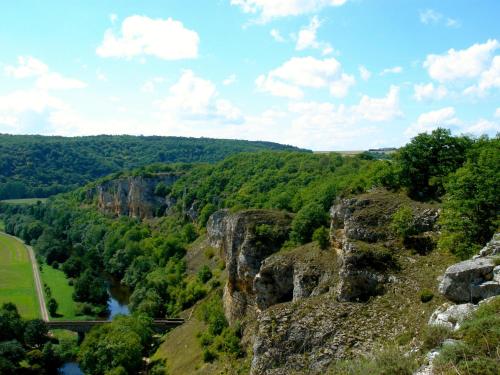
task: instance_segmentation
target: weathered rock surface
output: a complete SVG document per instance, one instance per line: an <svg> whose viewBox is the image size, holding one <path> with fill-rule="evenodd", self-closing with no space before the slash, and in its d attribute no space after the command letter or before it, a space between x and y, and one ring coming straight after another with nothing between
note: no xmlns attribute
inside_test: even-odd
<svg viewBox="0 0 500 375"><path fill-rule="evenodd" d="M500 232L494 234L491 240L487 243L485 247L483 247L479 253L479 255L483 257L486 256L493 256L500 255Z"/></svg>
<svg viewBox="0 0 500 375"><path fill-rule="evenodd" d="M461 304L457 305L452 305L448 303L445 303L433 312L429 320L428 325L441 325L446 327L451 330L455 330L459 328L462 322L466 319L477 309L477 305L474 305L470 303Z"/></svg>
<svg viewBox="0 0 500 375"><path fill-rule="evenodd" d="M290 251L274 254L264 260L259 271L254 280L257 307L262 310L279 302L296 301L302 298L319 295L328 292L335 283L338 271L338 262L336 254L331 251L325 251L309 246L303 246Z"/></svg>
<svg viewBox="0 0 500 375"><path fill-rule="evenodd" d="M88 193L89 197L96 196L98 208L103 212L112 214L118 216L128 216L140 218L146 218L155 216L157 214L162 214L168 207L166 198L157 196L154 193L156 187L159 183L163 183L167 186L172 185L180 176L170 173L166 173L148 177L134 176L115 179L104 182Z"/></svg>
<svg viewBox="0 0 500 375"><path fill-rule="evenodd" d="M224 308L227 319L232 322L243 317L249 311L254 309L256 305L254 286L254 279L258 272L264 259L279 250L284 241L288 239L292 215L281 211L259 210L247 210L232 214L226 209L215 213L211 216L207 224L208 237L211 245L220 249L222 257L225 261L228 274L228 280L224 290Z"/></svg>
<svg viewBox="0 0 500 375"><path fill-rule="evenodd" d="M493 279L493 270L495 266L494 260L489 257L482 257L468 260L452 265L447 269L439 286L439 291L447 298L452 301L457 303L468 302L476 302L500 293L500 284L495 281L489 281Z"/></svg>
<svg viewBox="0 0 500 375"><path fill-rule="evenodd" d="M388 272L394 265L390 260L391 242L391 235L389 227L393 215L402 204L407 203L408 199L386 191L377 191L354 198L337 200L330 210L331 222L331 238L343 261L340 273L340 281L338 287L338 300L343 301L362 301L384 292L384 285L388 277ZM426 205L412 202L414 221L413 226L418 233L426 231L425 240L430 243L432 236L428 233L435 229L436 222L440 211ZM432 246L427 244L424 253Z"/></svg>

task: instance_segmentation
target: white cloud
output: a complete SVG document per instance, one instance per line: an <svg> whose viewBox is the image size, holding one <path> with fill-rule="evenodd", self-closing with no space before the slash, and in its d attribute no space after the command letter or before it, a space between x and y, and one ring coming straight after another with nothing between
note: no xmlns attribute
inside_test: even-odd
<svg viewBox="0 0 500 375"><path fill-rule="evenodd" d="M323 55L329 54L333 52L333 48L331 47L329 43L317 41L317 31L321 25L321 23L316 15L311 20L309 24L301 29L298 34L296 46L296 50L302 50L310 48L322 50Z"/></svg>
<svg viewBox="0 0 500 375"><path fill-rule="evenodd" d="M372 73L365 67L366 66L361 65L359 67L359 73L361 78L365 81L366 81L371 78Z"/></svg>
<svg viewBox="0 0 500 375"><path fill-rule="evenodd" d="M469 95L477 95L482 96L486 94L490 88L500 88L500 56L495 56L492 61L491 66L486 70L481 73L478 83L469 87L464 90L464 94Z"/></svg>
<svg viewBox="0 0 500 375"><path fill-rule="evenodd" d="M493 52L500 47L500 43L495 39L491 39L482 44L475 44L466 49L461 50L449 49L446 54L439 55L429 54L422 66L428 70L430 77L440 82L452 81L459 79L469 79L477 77L485 70L492 58Z"/></svg>
<svg viewBox="0 0 500 375"><path fill-rule="evenodd" d="M258 14L261 22L266 22L273 18L302 15L303 14L309 14L320 10L325 7L332 6L340 6L346 3L348 0L264 0L231 0L231 5L239 6L245 13Z"/></svg>
<svg viewBox="0 0 500 375"><path fill-rule="evenodd" d="M394 66L396 67L387 68L383 70L380 74L382 76L388 74L398 74L402 73L403 69L401 66Z"/></svg>
<svg viewBox="0 0 500 375"><path fill-rule="evenodd" d="M110 22L113 24L118 20L118 18L117 14L113 13L109 15Z"/></svg>
<svg viewBox="0 0 500 375"><path fill-rule="evenodd" d="M445 98L448 94L448 90L443 85L435 86L432 82L427 84L418 84L414 85L414 98L418 101L435 100L439 100Z"/></svg>
<svg viewBox="0 0 500 375"><path fill-rule="evenodd" d="M286 42L285 41L285 39L277 29L272 29L270 32L270 34L274 40L280 43Z"/></svg>
<svg viewBox="0 0 500 375"><path fill-rule="evenodd" d="M428 25L431 24L440 24L441 22L448 27L455 28L460 26L460 22L457 20L452 18L446 17L442 14L432 9L425 9L427 10L420 11L419 14L420 21L424 24Z"/></svg>
<svg viewBox="0 0 500 375"><path fill-rule="evenodd" d="M500 107L496 109L495 113L495 117L500 118Z"/></svg>
<svg viewBox="0 0 500 375"><path fill-rule="evenodd" d="M36 77L48 73L49 69L47 65L41 61L37 59L30 56L18 56L18 66L6 66L4 69L5 73L7 76L19 79L25 78Z"/></svg>
<svg viewBox="0 0 500 375"><path fill-rule="evenodd" d="M106 31L101 45L97 48L96 53L102 57L107 57L130 58L142 55L149 55L166 60L190 59L198 57L199 37L197 33L184 27L182 23L171 18L165 19L154 19L144 16L135 15L126 18L121 25L121 33L117 36L110 28Z"/></svg>
<svg viewBox="0 0 500 375"><path fill-rule="evenodd" d="M468 133L472 133L476 135L480 135L490 133L500 132L500 124L495 122L484 119L479 119L478 121L471 125L465 128L465 132Z"/></svg>
<svg viewBox="0 0 500 375"><path fill-rule="evenodd" d="M166 98L156 103L157 107L163 112L174 117L174 120L185 123L194 122L209 124L210 123L241 123L243 118L240 110L228 101L220 98L215 86L211 81L198 77L191 70L185 70L177 82L169 88L170 95Z"/></svg>
<svg viewBox="0 0 500 375"><path fill-rule="evenodd" d="M282 96L297 99L301 98L304 94L301 88L314 88L316 89L328 87L333 95L346 95L349 87L354 83L354 77L342 73L341 64L334 58L330 58L321 60L313 57L294 57L289 60L279 67L271 71L266 75L259 76L256 81L257 88L261 91L270 93L276 96Z"/></svg>
<svg viewBox="0 0 500 375"><path fill-rule="evenodd" d="M237 78L235 74L232 74L227 77L227 78L223 80L223 85L227 86L232 84L235 83Z"/></svg>
<svg viewBox="0 0 500 375"><path fill-rule="evenodd" d="M38 88L48 90L58 90L79 89L87 87L87 84L77 79L65 77L60 74L55 72L51 72L46 64L39 60L30 56L24 57L19 55L18 60L19 66L6 66L4 70L7 76L12 77L17 79L36 78L35 85Z"/></svg>
<svg viewBox="0 0 500 375"><path fill-rule="evenodd" d="M156 89L157 84L162 84L165 80L163 77L159 76L151 79L145 82L141 87L141 92L148 93L153 93L157 90Z"/></svg>
<svg viewBox="0 0 500 375"><path fill-rule="evenodd" d="M96 74L96 76L99 81L106 82L108 79L106 75L99 69L97 69Z"/></svg>
<svg viewBox="0 0 500 375"><path fill-rule="evenodd" d="M353 112L360 116L363 119L375 122L389 121L402 115L402 114L399 108L399 87L395 86L391 86L386 96L382 98L372 98L366 95L362 96L359 104L353 108Z"/></svg>
<svg viewBox="0 0 500 375"><path fill-rule="evenodd" d="M435 129L439 127L452 127L460 125L461 121L456 117L455 109L452 107L446 107L444 108L424 113L419 116L416 123L412 124L404 133L411 136L424 132L430 132Z"/></svg>
<svg viewBox="0 0 500 375"><path fill-rule="evenodd" d="M57 73L47 73L38 78L35 85L39 88L49 90L58 90L79 89L87 87L87 84L77 79L69 78L64 77Z"/></svg>

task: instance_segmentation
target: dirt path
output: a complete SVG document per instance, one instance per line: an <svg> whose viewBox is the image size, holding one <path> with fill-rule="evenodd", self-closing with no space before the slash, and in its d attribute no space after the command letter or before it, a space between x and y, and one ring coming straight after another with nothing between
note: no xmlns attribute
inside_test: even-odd
<svg viewBox="0 0 500 375"><path fill-rule="evenodd" d="M39 302L41 315L44 321L49 321L49 316L46 305L44 293L41 280L38 264L35 257L34 252L31 246L25 245L28 251L32 266L36 289L37 294Z"/></svg>

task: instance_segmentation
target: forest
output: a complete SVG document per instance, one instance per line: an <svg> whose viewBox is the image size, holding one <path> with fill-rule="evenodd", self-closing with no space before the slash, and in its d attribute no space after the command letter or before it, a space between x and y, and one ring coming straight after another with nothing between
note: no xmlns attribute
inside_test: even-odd
<svg viewBox="0 0 500 375"><path fill-rule="evenodd" d="M0 200L33 197L40 198L71 190L88 182L117 171L133 169L157 162L167 163L176 162L214 162L222 159L231 154L242 152L252 152L262 150L298 150L297 148L270 142L258 142L218 139L147 136L111 136L65 137L30 135L12 135L0 134L0 153L3 157L0 161Z"/></svg>

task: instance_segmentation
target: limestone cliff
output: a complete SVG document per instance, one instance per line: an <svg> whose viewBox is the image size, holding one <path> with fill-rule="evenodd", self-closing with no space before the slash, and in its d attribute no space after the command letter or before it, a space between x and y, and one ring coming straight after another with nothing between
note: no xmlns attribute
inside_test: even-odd
<svg viewBox="0 0 500 375"><path fill-rule="evenodd" d="M168 201L164 197L155 195L155 189L158 184L162 183L168 186L172 185L179 177L178 175L169 173L155 175L150 177L134 176L126 177L110 180L96 186L88 195L96 198L98 208L103 212L119 216L127 216L141 218L148 218L164 212L168 207Z"/></svg>
<svg viewBox="0 0 500 375"><path fill-rule="evenodd" d="M278 250L288 237L292 216L287 213L279 211L257 210L247 210L232 214L226 209L215 213L211 216L207 224L207 228L210 244L215 247L219 248L221 258L225 261L228 274L228 279L224 291L224 306L227 319L232 322L243 317L255 307L255 295L253 287L254 279L259 271L262 261L270 255Z"/></svg>

